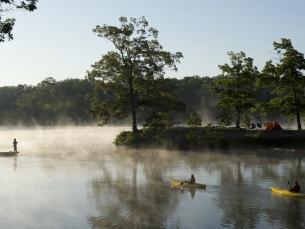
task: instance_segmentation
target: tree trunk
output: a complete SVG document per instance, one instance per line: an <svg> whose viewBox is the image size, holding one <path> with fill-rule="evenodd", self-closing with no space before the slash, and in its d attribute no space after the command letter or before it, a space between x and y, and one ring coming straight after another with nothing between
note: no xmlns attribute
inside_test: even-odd
<svg viewBox="0 0 305 229"><path fill-rule="evenodd" d="M302 128L300 116L300 113L297 113L297 124L298 130L301 130Z"/></svg>
<svg viewBox="0 0 305 229"><path fill-rule="evenodd" d="M240 112L237 113L236 127L236 128L240 128Z"/></svg>
<svg viewBox="0 0 305 229"><path fill-rule="evenodd" d="M135 108L132 108L132 132L135 133L138 131L137 126L137 121L136 112Z"/></svg>
<svg viewBox="0 0 305 229"><path fill-rule="evenodd" d="M132 126L132 133L136 134L138 130L137 127L137 123L136 108L136 104L134 91L133 78L133 74L131 69L129 80L128 82L129 84L129 94L131 101L131 110Z"/></svg>

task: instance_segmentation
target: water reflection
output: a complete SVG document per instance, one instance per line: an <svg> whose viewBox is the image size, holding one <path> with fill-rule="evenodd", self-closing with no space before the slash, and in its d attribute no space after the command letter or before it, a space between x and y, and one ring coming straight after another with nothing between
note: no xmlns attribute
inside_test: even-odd
<svg viewBox="0 0 305 229"><path fill-rule="evenodd" d="M304 228L305 226L304 215L304 203L302 200L296 199L292 199L280 200L281 197L274 195L272 199L272 203L270 202L269 201L270 206L266 206L266 208L261 210L266 216L269 223L273 224L277 224L281 225L281 228Z"/></svg>
<svg viewBox="0 0 305 229"><path fill-rule="evenodd" d="M199 228L210 223L197 218L195 222L186 222L180 219L186 215L193 214L206 215L213 214L213 208L206 208L204 203L210 200L215 207L222 212L222 217L209 219L218 227L249 228L273 228L276 224L277 228L295 228L304 225L305 212L301 209L305 206L304 201L273 196L269 190L270 186L285 186L289 177L304 179L304 170L302 170L302 157L290 157L284 154L279 157L258 157L252 154L234 154L230 155L215 153L217 152L203 154L193 153L189 154L173 152L162 152L146 151L145 153L137 151L125 151L114 154L111 160L102 162L100 176L93 179L91 183L92 189L92 198L98 210L98 214L88 217L88 223L93 228L109 227L124 228L135 228L192 227ZM173 190L169 189L169 178L179 175L186 177L192 172L200 177L204 177L206 181L217 180L217 184L212 185L208 183L207 191L199 192L195 189ZM195 207L193 201L200 203L199 209ZM181 217L181 208L188 212L183 212ZM113 176L113 167L117 174ZM174 155L168 157L168 153Z"/></svg>
<svg viewBox="0 0 305 229"><path fill-rule="evenodd" d="M14 160L13 168L14 166L14 171L18 170L17 169L17 158L19 157L15 156L13 162Z"/></svg>
<svg viewBox="0 0 305 229"><path fill-rule="evenodd" d="M120 170L115 179L111 175L111 166L107 166L107 162L102 163L100 169L100 176L95 178L91 182L93 200L100 215L88 217L88 222L92 228L108 228L112 227L119 228L162 228L167 224L168 216L175 211L178 201L178 193L172 192L168 184L163 178L164 168L162 170L162 163L156 166L157 159L152 155L149 157L143 157L135 152L132 157L125 156L115 163L115 167ZM128 167L125 166L130 163Z"/></svg>
<svg viewBox="0 0 305 229"><path fill-rule="evenodd" d="M224 214L223 216L222 223L223 226L232 226L235 228L256 228L259 220L260 199L256 199L254 195L258 188L253 184L247 184L247 182L244 182L240 160L238 160L235 165L225 166L220 169L221 179L221 187L219 191L218 196L215 198L218 208L222 210Z"/></svg>
<svg viewBox="0 0 305 229"><path fill-rule="evenodd" d="M305 188L305 180L304 153L297 151L267 150L248 152L181 152L161 150L137 150L117 149L110 143L114 136L106 130L91 127L68 129L44 129L0 131L0 139L11 139L11 135L17 137L23 143L20 156L13 158L0 158L0 201L4 207L0 209L0 228L39 228L40 224L50 228L305 228L305 199L294 199L273 195L270 190L270 186L287 187L287 181L298 180L304 192ZM188 178L191 174L195 174L196 182L208 184L206 190L193 189L177 190L170 189L170 179L174 177L180 179ZM111 128L116 133L121 131Z"/></svg>
<svg viewBox="0 0 305 229"><path fill-rule="evenodd" d="M215 201L224 214L222 221L222 225L237 228L255 228L259 227L264 228L272 227L281 228L304 228L305 223L304 219L305 213L303 209L305 205L304 200L300 199L288 198L280 196L268 195L268 186L266 191L260 187L264 182L273 183L283 187L287 184L286 180L290 178L302 180L302 185L304 188L304 172L301 168L303 157L299 156L295 164L296 159L292 158L286 161L283 161L286 157L280 159L260 158L260 165L258 166L253 163L245 168L241 169L241 164L238 160L236 167L232 166L225 166L220 169L221 177L221 187L218 195ZM243 182L243 174L248 176L247 182ZM249 164L245 162L244 165Z"/></svg>

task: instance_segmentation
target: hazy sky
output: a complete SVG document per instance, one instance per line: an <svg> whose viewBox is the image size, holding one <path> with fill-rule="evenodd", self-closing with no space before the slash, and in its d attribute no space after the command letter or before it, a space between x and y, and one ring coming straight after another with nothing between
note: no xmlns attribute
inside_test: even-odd
<svg viewBox="0 0 305 229"><path fill-rule="evenodd" d="M194 74L212 76L219 73L218 65L227 62L227 51L238 51L242 50L255 59L255 64L260 68L267 59L275 58L272 42L277 41L282 37L290 38L297 49L305 53L305 0L183 0L43 0L39 0L38 9L35 13L21 12L11 13L17 20L14 32L15 39L10 42L0 43L0 85L35 84L50 76L60 80L67 78L83 78L90 65L99 59L103 53L113 48L108 41L96 37L92 30L97 24L117 24L119 16L135 17L146 16L151 25L159 30L161 43L167 51L183 51L184 57L177 73L169 72L168 77L181 77Z"/></svg>

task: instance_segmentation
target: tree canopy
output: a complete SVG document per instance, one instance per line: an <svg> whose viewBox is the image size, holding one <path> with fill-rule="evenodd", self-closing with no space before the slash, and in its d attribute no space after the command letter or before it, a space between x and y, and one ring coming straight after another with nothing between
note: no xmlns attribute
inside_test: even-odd
<svg viewBox="0 0 305 229"><path fill-rule="evenodd" d="M29 125L36 124L43 125L66 124L64 123L79 124L96 123L97 121L88 112L90 105L90 95L96 85L94 82L86 79L69 79L57 81L53 78L47 78L35 86L27 85L9 86L0 87L0 125L14 125L18 124ZM172 78L166 78L162 80L163 91L167 89L172 90L171 95L174 94L177 100L181 100L185 104L186 110L177 110L170 112L173 122L187 123L187 119L191 113L195 112L199 114L202 119L205 123L209 122L216 123L219 113L215 105L219 99L218 96L213 94L210 90L215 79L213 78L195 76L193 77L185 77L180 79ZM173 108L166 108L166 102L163 105L153 109L147 106L139 110L137 117L140 124L148 123L144 121L155 120L154 117L162 112L167 112ZM261 118L267 121L278 120L279 118L284 121L288 121L277 112L273 112L265 117L261 117L258 111L250 116L253 121L260 121ZM261 94L261 91L256 91L255 95L267 102L273 98L268 87L265 94ZM112 119L111 124L126 123L126 119L122 120ZM110 97L111 93L100 90L99 96ZM169 102L169 106L173 106Z"/></svg>
<svg viewBox="0 0 305 229"><path fill-rule="evenodd" d="M202 122L201 118L196 112L192 112L189 116L187 120L187 125L192 127L201 126Z"/></svg>
<svg viewBox="0 0 305 229"><path fill-rule="evenodd" d="M0 125L14 125L18 124L29 125L35 124L44 125L65 124L66 122L76 124L96 123L96 119L92 118L88 111L90 106L90 95L96 85L92 82L86 79L68 79L59 81L49 77L34 86L28 85L8 86L0 87ZM202 110L209 113L211 121L217 117L217 113L214 103L207 103L207 101L216 100L215 96L211 94L210 89L213 79L208 80L204 77L188 77L180 79L172 78L165 78L158 84L162 85L162 90L171 91L170 96L175 96L174 100L183 100L188 111L177 110L170 112L174 122L184 122L188 113L201 111ZM138 112L138 120L143 125L147 119L152 120L154 116L161 112L166 112L173 109L166 107L166 103L162 102L163 106L159 106L152 111L150 107L145 107ZM99 96L103 96L107 97L111 94L100 89ZM114 119L111 123L125 123L126 120L121 121ZM168 98L169 107L173 105ZM189 81L194 81L190 87ZM195 89L198 93L192 94ZM193 98L188 98L190 94Z"/></svg>
<svg viewBox="0 0 305 229"><path fill-rule="evenodd" d="M304 54L299 52L294 48L290 39L282 38L280 42L274 42L274 48L278 53L280 58L279 62L274 64L272 61L268 61L265 65L262 75L259 80L259 85L262 87L268 87L271 91L273 97L267 105L273 110L277 110L286 115L290 117L295 117L297 122L298 129L302 128L301 122L301 117L305 112L305 77L304 73L305 67L305 63Z"/></svg>
<svg viewBox="0 0 305 229"><path fill-rule="evenodd" d="M255 105L255 79L258 72L257 67L253 65L253 59L249 57L248 58L244 52L234 53L236 52L229 52L228 54L230 58L230 64L218 65L222 72L222 74L218 76L214 82L213 90L219 97L219 101L217 105L221 112L221 117L223 122L230 124L232 120L235 120L236 127L240 129L240 126L242 115Z"/></svg>
<svg viewBox="0 0 305 229"><path fill-rule="evenodd" d="M15 19L13 18L4 18L4 15L8 12L15 9L30 11L32 11L36 10L37 6L36 5L38 1L39 0L23 0L25 1L19 0L0 0L0 42L4 42L4 41L13 39L13 36L12 31L15 23Z"/></svg>
<svg viewBox="0 0 305 229"><path fill-rule="evenodd" d="M30 125L36 124L43 125L66 124L68 123L79 124L83 124L93 122L88 112L89 108L89 104L86 98L87 94L93 89L92 83L87 80L73 79L68 79L61 81L57 81L53 78L47 78L35 86L26 85L22 85L7 87L0 87L0 125L18 125L16 124Z"/></svg>
<svg viewBox="0 0 305 229"><path fill-rule="evenodd" d="M97 35L110 41L114 46L115 50L109 52L102 56L102 59L92 65L92 69L88 73L88 78L93 80L96 84L95 94L92 96L91 111L95 116L101 119L102 123L106 123L112 118L122 118L130 115L132 119L132 128L133 132L137 132L137 114L138 110L146 106L153 108L169 98L174 99L164 90L162 90L163 82L163 77L167 69L177 70L176 64L182 57L181 52L172 53L164 51L158 40L158 31L149 26L148 22L144 17L140 18L131 18L121 17L119 20L121 25L117 27L108 25L98 26L93 30ZM98 96L101 90L109 93L109 96Z"/></svg>

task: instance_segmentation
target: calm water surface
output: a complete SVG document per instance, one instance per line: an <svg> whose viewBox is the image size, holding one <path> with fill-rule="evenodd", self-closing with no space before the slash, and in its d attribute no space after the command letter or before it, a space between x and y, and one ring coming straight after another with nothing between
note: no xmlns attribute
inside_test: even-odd
<svg viewBox="0 0 305 229"><path fill-rule="evenodd" d="M0 151L11 150L12 140L15 136L19 142L20 156L13 158L0 158L0 228L198 228L305 228L305 199L288 198L272 195L270 191L271 186L285 187L288 179L298 179L305 191L305 163L300 153L287 151L231 152L214 152L190 153L159 150L136 150L116 149L111 143L114 137L121 129L117 128L73 127L69 128L25 129L0 129ZM187 178L191 173L195 174L196 181L207 184L207 190L176 190L169 187L171 177Z"/></svg>

